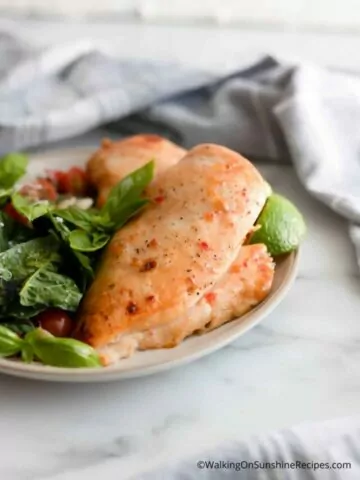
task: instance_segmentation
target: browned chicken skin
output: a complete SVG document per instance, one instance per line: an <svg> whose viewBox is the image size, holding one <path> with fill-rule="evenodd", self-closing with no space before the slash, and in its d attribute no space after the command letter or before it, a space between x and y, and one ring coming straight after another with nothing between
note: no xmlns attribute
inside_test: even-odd
<svg viewBox="0 0 360 480"><path fill-rule="evenodd" d="M203 333L214 329L246 313L252 308L258 304L269 294L272 284L275 266L264 245L246 245L241 249L237 258L228 271L215 285L213 289L202 297L186 314L164 325L135 333L125 334L116 345L111 345L101 348L100 351L106 363L111 363L116 361L120 358L128 357L137 350L142 350L174 347L180 343L187 337L195 333Z"/></svg>
<svg viewBox="0 0 360 480"><path fill-rule="evenodd" d="M195 148L176 165L157 178L147 192L155 201L140 217L115 234L105 253L95 280L81 305L79 337L99 349L107 363L132 354L134 350L173 346L195 331L214 328L247 311L267 295L273 278L273 264L264 246L241 247L243 241L265 203L268 192L266 184L252 164L236 153L216 145L203 145ZM103 178L99 162L97 179L108 179L109 169ZM142 156L143 165L150 159ZM99 181L100 188L104 189L104 182ZM118 169L117 181L121 180ZM136 168L142 166L138 161Z"/></svg>

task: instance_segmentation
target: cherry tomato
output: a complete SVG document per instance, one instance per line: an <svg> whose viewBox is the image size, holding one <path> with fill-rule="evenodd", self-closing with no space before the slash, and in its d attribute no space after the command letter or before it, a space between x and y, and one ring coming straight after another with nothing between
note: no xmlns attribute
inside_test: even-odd
<svg viewBox="0 0 360 480"><path fill-rule="evenodd" d="M66 173L65 171L55 170L46 170L47 177L54 185L57 190L58 190L58 185L59 183L62 178Z"/></svg>
<svg viewBox="0 0 360 480"><path fill-rule="evenodd" d="M68 337L70 336L74 326L73 321L69 315L64 311L60 309L56 308L50 308L42 312L36 317L36 319L44 330L46 330L56 337Z"/></svg>
<svg viewBox="0 0 360 480"><path fill-rule="evenodd" d="M58 189L59 193L66 193L71 194L77 196L85 196L87 192L88 188L88 183L85 171L80 168L76 167L72 167L66 172L58 172Z"/></svg>
<svg viewBox="0 0 360 480"><path fill-rule="evenodd" d="M4 208L4 212L12 218L17 222L21 223L25 225L29 225L29 222L26 217L25 217L19 213L17 211L13 206L12 203L8 203Z"/></svg>

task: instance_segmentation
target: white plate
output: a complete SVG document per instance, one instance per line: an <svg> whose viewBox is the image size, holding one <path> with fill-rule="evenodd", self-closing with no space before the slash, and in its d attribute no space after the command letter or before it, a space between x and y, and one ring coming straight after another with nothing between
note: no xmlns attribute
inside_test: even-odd
<svg viewBox="0 0 360 480"><path fill-rule="evenodd" d="M221 348L238 338L256 325L272 311L284 297L288 291L296 276L299 256L299 252L293 252L277 262L273 287L268 297L260 304L247 314L215 330L204 335L190 337L177 347L171 349L153 350L142 352L138 352L128 359L122 360L115 365L101 369L70 369L50 367L39 364L26 364L16 360L0 359L0 372L20 377L42 380L64 382L96 382L117 380L148 375L173 368L190 362L209 354ZM73 149L46 153L32 156L28 175L32 177L44 173L47 168L64 169L74 165L82 166L89 157L90 149Z"/></svg>

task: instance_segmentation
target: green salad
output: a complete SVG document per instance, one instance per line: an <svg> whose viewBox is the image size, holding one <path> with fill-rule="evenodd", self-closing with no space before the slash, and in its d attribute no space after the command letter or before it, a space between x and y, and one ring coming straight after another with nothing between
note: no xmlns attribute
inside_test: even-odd
<svg viewBox="0 0 360 480"><path fill-rule="evenodd" d="M75 166L67 172L57 171L49 172L28 185L16 186L27 171L27 156L13 153L0 159L0 357L17 356L26 362L36 360L48 365L70 367L99 367L101 363L97 353L90 346L69 337L75 327L75 314L85 292L92 280L101 253L115 231L123 226L149 202L141 194L153 177L154 163L150 162L126 177L113 188L101 210L92 206L84 210L84 204L91 205L94 194L87 182L85 172Z"/></svg>

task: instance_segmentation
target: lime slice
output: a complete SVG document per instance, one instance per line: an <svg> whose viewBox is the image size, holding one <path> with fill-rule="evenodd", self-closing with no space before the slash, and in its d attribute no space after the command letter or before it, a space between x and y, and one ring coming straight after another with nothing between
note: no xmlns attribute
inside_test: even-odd
<svg viewBox="0 0 360 480"><path fill-rule="evenodd" d="M304 219L302 215L299 211L291 202L281 195L276 194L272 194L268 199L256 223L260 228L254 232L250 239L250 244L261 243L266 245L270 254L274 256L284 254L295 250L301 242L306 232L306 227Z"/></svg>

